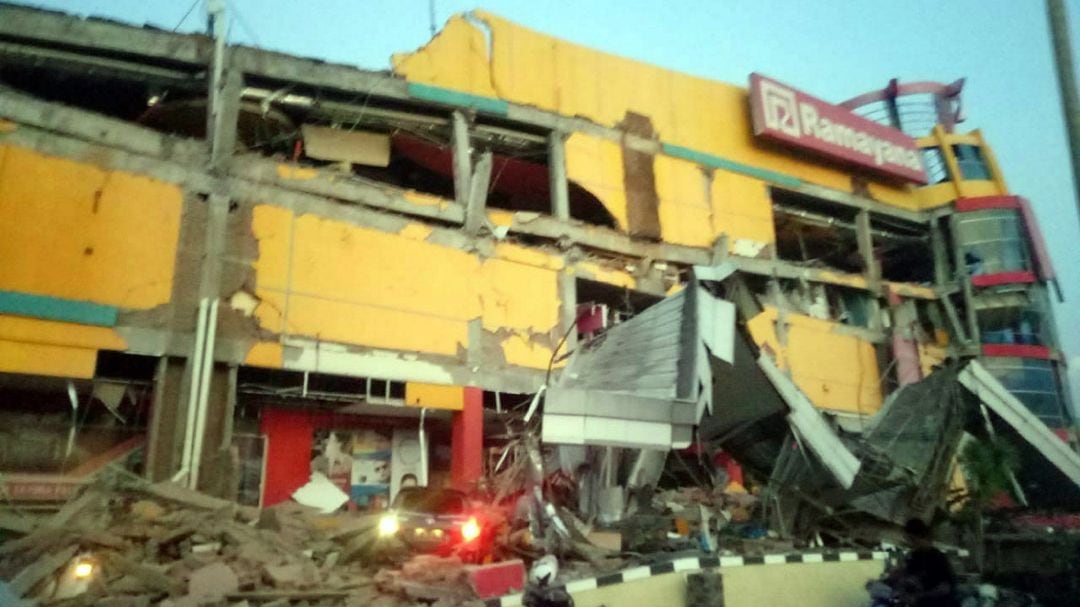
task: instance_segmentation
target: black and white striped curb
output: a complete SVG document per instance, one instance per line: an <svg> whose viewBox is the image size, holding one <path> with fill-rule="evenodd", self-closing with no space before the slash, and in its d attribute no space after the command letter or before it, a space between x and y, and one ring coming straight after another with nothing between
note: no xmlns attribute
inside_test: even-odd
<svg viewBox="0 0 1080 607"><path fill-rule="evenodd" d="M740 567L758 565L770 565L796 563L850 562L856 561L885 560L888 554L883 551L843 551L841 552L772 554L760 556L699 556L687 557L661 563L636 567L596 577L570 581L562 587L571 595L576 593L671 573ZM485 600L485 607L521 607L523 594L516 594Z"/></svg>

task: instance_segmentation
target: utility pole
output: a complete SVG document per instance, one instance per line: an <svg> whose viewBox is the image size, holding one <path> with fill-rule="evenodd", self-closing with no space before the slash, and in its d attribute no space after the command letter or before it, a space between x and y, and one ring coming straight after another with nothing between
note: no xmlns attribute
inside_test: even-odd
<svg viewBox="0 0 1080 607"><path fill-rule="evenodd" d="M1047 0L1046 4L1057 75L1066 127L1066 131L1070 152L1072 175L1077 207L1080 213L1080 97L1078 93L1069 32L1068 17L1063 0Z"/></svg>

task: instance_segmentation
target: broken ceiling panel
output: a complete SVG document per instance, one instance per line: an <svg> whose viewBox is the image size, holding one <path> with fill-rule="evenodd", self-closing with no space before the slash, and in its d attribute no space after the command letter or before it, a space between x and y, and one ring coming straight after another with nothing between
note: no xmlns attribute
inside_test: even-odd
<svg viewBox="0 0 1080 607"><path fill-rule="evenodd" d="M390 137L385 134L354 130L349 130L309 125L303 125L302 130L305 154L312 158L329 161L350 163L378 167L388 167L390 159Z"/></svg>

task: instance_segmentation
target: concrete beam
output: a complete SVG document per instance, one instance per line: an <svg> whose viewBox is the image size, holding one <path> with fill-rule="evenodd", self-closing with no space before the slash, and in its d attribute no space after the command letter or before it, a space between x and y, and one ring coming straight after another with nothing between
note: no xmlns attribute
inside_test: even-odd
<svg viewBox="0 0 1080 607"><path fill-rule="evenodd" d="M19 124L31 126L50 132L62 134L99 145L116 148L161 159L172 159L181 162L193 162L207 154L208 148L205 142L170 136L130 122L53 102L45 101L5 86L0 86L0 116Z"/></svg>
<svg viewBox="0 0 1080 607"><path fill-rule="evenodd" d="M461 224L464 220L464 207L447 200L443 205L423 205L409 201L402 190L358 177L343 178L333 172L287 164L253 155L247 155L234 158L231 173L240 179L266 187L335 199L339 201L399 214L431 219L446 223ZM295 172L303 175L296 178L288 176Z"/></svg>
<svg viewBox="0 0 1080 607"><path fill-rule="evenodd" d="M191 71L174 69L148 64L144 61L119 59L113 57L90 54L80 51L75 51L32 45L7 42L0 42L0 63L9 65L20 64L36 67L45 67L60 71L82 75L103 75L113 78L146 82L171 86L198 87L202 76Z"/></svg>
<svg viewBox="0 0 1080 607"><path fill-rule="evenodd" d="M143 28L99 19L85 19L61 13L4 4L0 8L0 35L43 43L50 43L145 57L204 66L210 55L210 40L204 36L171 33L160 29Z"/></svg>
<svg viewBox="0 0 1080 607"><path fill-rule="evenodd" d="M351 66L329 63L317 60L300 58L280 53L245 47L233 47L235 64L246 74L272 80L282 84L297 83L354 94L361 93L377 98L409 100L408 85L405 80L389 75L385 72L367 71Z"/></svg>
<svg viewBox="0 0 1080 607"><path fill-rule="evenodd" d="M840 204L851 208L870 211L874 213L893 217L915 223L924 223L928 217L925 213L909 210L879 202L869 198L850 193L832 189L822 186L804 183L796 187L774 185L775 188L805 195Z"/></svg>

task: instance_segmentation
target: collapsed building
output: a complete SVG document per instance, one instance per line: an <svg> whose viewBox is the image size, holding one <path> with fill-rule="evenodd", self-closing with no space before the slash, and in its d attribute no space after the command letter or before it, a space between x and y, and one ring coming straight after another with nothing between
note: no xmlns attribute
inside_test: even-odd
<svg viewBox="0 0 1080 607"><path fill-rule="evenodd" d="M356 508L385 504L409 476L421 484L470 487L499 464L507 434L531 410L542 422L542 437L565 467L607 461L595 509L630 485L654 483L669 450L722 450L775 487L777 523L791 528L809 507L818 526L849 516L892 522L939 505L964 430L1009 434L1026 447L1016 498L1036 504L1074 504L1080 476L1067 389L1049 299L1061 295L1030 203L1006 188L1004 175L980 131L960 131L962 83L899 83L835 104L755 73L744 86L697 78L557 40L481 11L453 17L425 48L392 57L392 70L379 73L225 43L221 37L177 33L0 4L0 259L0 374L3 489L17 503L59 502L103 466L122 459L152 481L175 479L219 497L265 507L286 500L318 470L345 489Z"/></svg>

